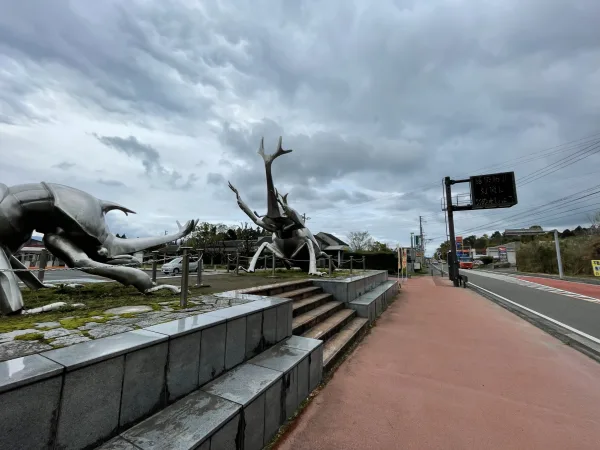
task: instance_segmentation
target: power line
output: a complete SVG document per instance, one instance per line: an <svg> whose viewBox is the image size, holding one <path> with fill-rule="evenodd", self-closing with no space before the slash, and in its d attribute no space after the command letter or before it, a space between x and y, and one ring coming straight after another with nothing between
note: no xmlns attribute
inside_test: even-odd
<svg viewBox="0 0 600 450"><path fill-rule="evenodd" d="M527 175L523 178L519 180L519 185L523 186L538 180L559 170L569 166L586 158L600 152L600 140L599 140L579 151L578 151L551 164L533 172Z"/></svg>
<svg viewBox="0 0 600 450"><path fill-rule="evenodd" d="M467 228L458 232L462 234L468 233L499 226L500 225L511 219L515 219L520 220L531 217L541 213L545 213L550 211L539 211L543 208L554 207L554 208L561 207L567 207L579 202L583 199L599 194L600 190L592 191L600 188L600 184L595 186L582 190L559 199L553 200L547 203L531 208L527 211L511 215L475 227ZM437 238L441 238L444 236L439 236ZM575 196L580 195L580 197Z"/></svg>
<svg viewBox="0 0 600 450"><path fill-rule="evenodd" d="M600 143L600 132L597 133L542 150L531 153L527 156L523 156L504 161L490 166L486 166L472 171L475 172L514 165L515 162L521 164L531 162L552 155L584 146L592 142L592 146ZM391 193L380 197L356 204L330 209L326 213L320 214L315 214L315 217L322 217L329 214L333 211L344 210L349 210L372 203L389 200L396 198L401 198L413 193L431 189L437 186L437 182L426 184L405 192L399 193ZM535 171L525 177L525 179L529 176L539 171ZM573 154L566 158L574 157ZM596 137L595 140L590 138ZM585 151L586 149L577 152ZM467 176L465 175L458 178ZM544 170L544 168L538 170Z"/></svg>

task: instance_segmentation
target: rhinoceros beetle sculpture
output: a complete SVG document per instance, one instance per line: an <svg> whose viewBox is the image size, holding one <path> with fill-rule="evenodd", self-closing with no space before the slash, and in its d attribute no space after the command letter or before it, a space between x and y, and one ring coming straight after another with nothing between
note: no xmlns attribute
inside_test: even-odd
<svg viewBox="0 0 600 450"><path fill-rule="evenodd" d="M319 257L327 257L326 253L322 252L318 242L306 226L302 216L287 203L287 194L282 197L274 186L271 169L273 161L280 156L293 151L282 149L282 140L280 136L277 151L271 155L264 154L264 139L261 140L258 152L263 159L265 165L267 188L268 211L266 215L260 216L249 208L242 199L237 189L229 182L229 187L236 195L238 205L255 224L268 231L272 231L272 243L263 242L254 255L248 269L243 269L249 272L254 272L257 261L263 251L267 248L284 261L285 266L290 268L292 259L296 259L296 265L311 275L322 276L321 272L317 271L316 262Z"/></svg>
<svg viewBox="0 0 600 450"><path fill-rule="evenodd" d="M120 239L110 232L105 219L105 213L112 210L120 210L127 214L136 212L118 204L101 200L83 191L63 185L43 182L8 187L0 182L0 312L7 314L22 313L24 305L17 277L30 289L48 288L14 256L30 239L34 230L44 235L43 241L47 250L66 263L68 267L112 279L126 285L132 285L141 292L147 293L154 285L150 277L141 270L126 266L131 260L130 254L141 251L156 249L187 235L195 228L197 220L189 221L174 234L154 237L131 239Z"/></svg>

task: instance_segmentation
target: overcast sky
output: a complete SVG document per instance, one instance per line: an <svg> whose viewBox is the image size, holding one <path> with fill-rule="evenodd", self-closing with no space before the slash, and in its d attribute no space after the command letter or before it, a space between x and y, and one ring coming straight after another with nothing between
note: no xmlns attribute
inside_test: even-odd
<svg viewBox="0 0 600 450"><path fill-rule="evenodd" d="M248 221L226 184L231 180L251 208L262 214L267 211L263 161L256 153L262 135L267 153L274 152L280 134L285 148L295 150L272 164L275 183L299 212L307 214L312 232L327 231L343 237L350 231L368 230L377 240L408 245L411 231L417 232L420 214L433 251L446 231L440 205L442 176L464 177L485 171L516 170L517 180L583 148L588 139L553 151L549 148L600 133L600 2L596 0L487 0L270 1L114 0L23 0L3 2L0 20L0 182L10 185L43 181L67 184L129 207L139 214L127 217L115 211L108 214L112 231L134 237L176 230L175 222L190 219L231 224ZM511 210L456 214L456 231L478 228L472 234L538 223L546 227L567 227L582 221L600 198L592 196L579 212L502 221L486 228L486 223L519 213L600 183L600 157L586 154L583 160L519 187L519 205Z"/></svg>

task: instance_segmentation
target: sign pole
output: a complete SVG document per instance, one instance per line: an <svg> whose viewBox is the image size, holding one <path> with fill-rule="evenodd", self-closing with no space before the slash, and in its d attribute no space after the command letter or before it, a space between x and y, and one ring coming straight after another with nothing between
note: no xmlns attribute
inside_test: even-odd
<svg viewBox="0 0 600 450"><path fill-rule="evenodd" d="M459 286L457 274L457 250L455 238L453 211L451 187L452 183L450 177L445 177L446 197L446 209L448 218L451 252L448 264L449 279L453 281L455 287Z"/></svg>
<svg viewBox="0 0 600 450"><path fill-rule="evenodd" d="M557 259L559 272L559 278L563 280L563 270L561 254L560 249L560 245L558 236L558 232L555 228L554 233L554 238L555 242Z"/></svg>

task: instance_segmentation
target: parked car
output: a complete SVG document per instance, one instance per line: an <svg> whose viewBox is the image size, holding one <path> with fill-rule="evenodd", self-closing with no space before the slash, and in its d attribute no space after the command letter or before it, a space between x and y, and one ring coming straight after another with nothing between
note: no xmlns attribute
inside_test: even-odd
<svg viewBox="0 0 600 450"><path fill-rule="evenodd" d="M182 265L183 257L178 257L163 265L162 264L161 271L164 275L165 274L179 275L182 271ZM190 258L189 267L189 272L196 272L198 269L198 258Z"/></svg>

